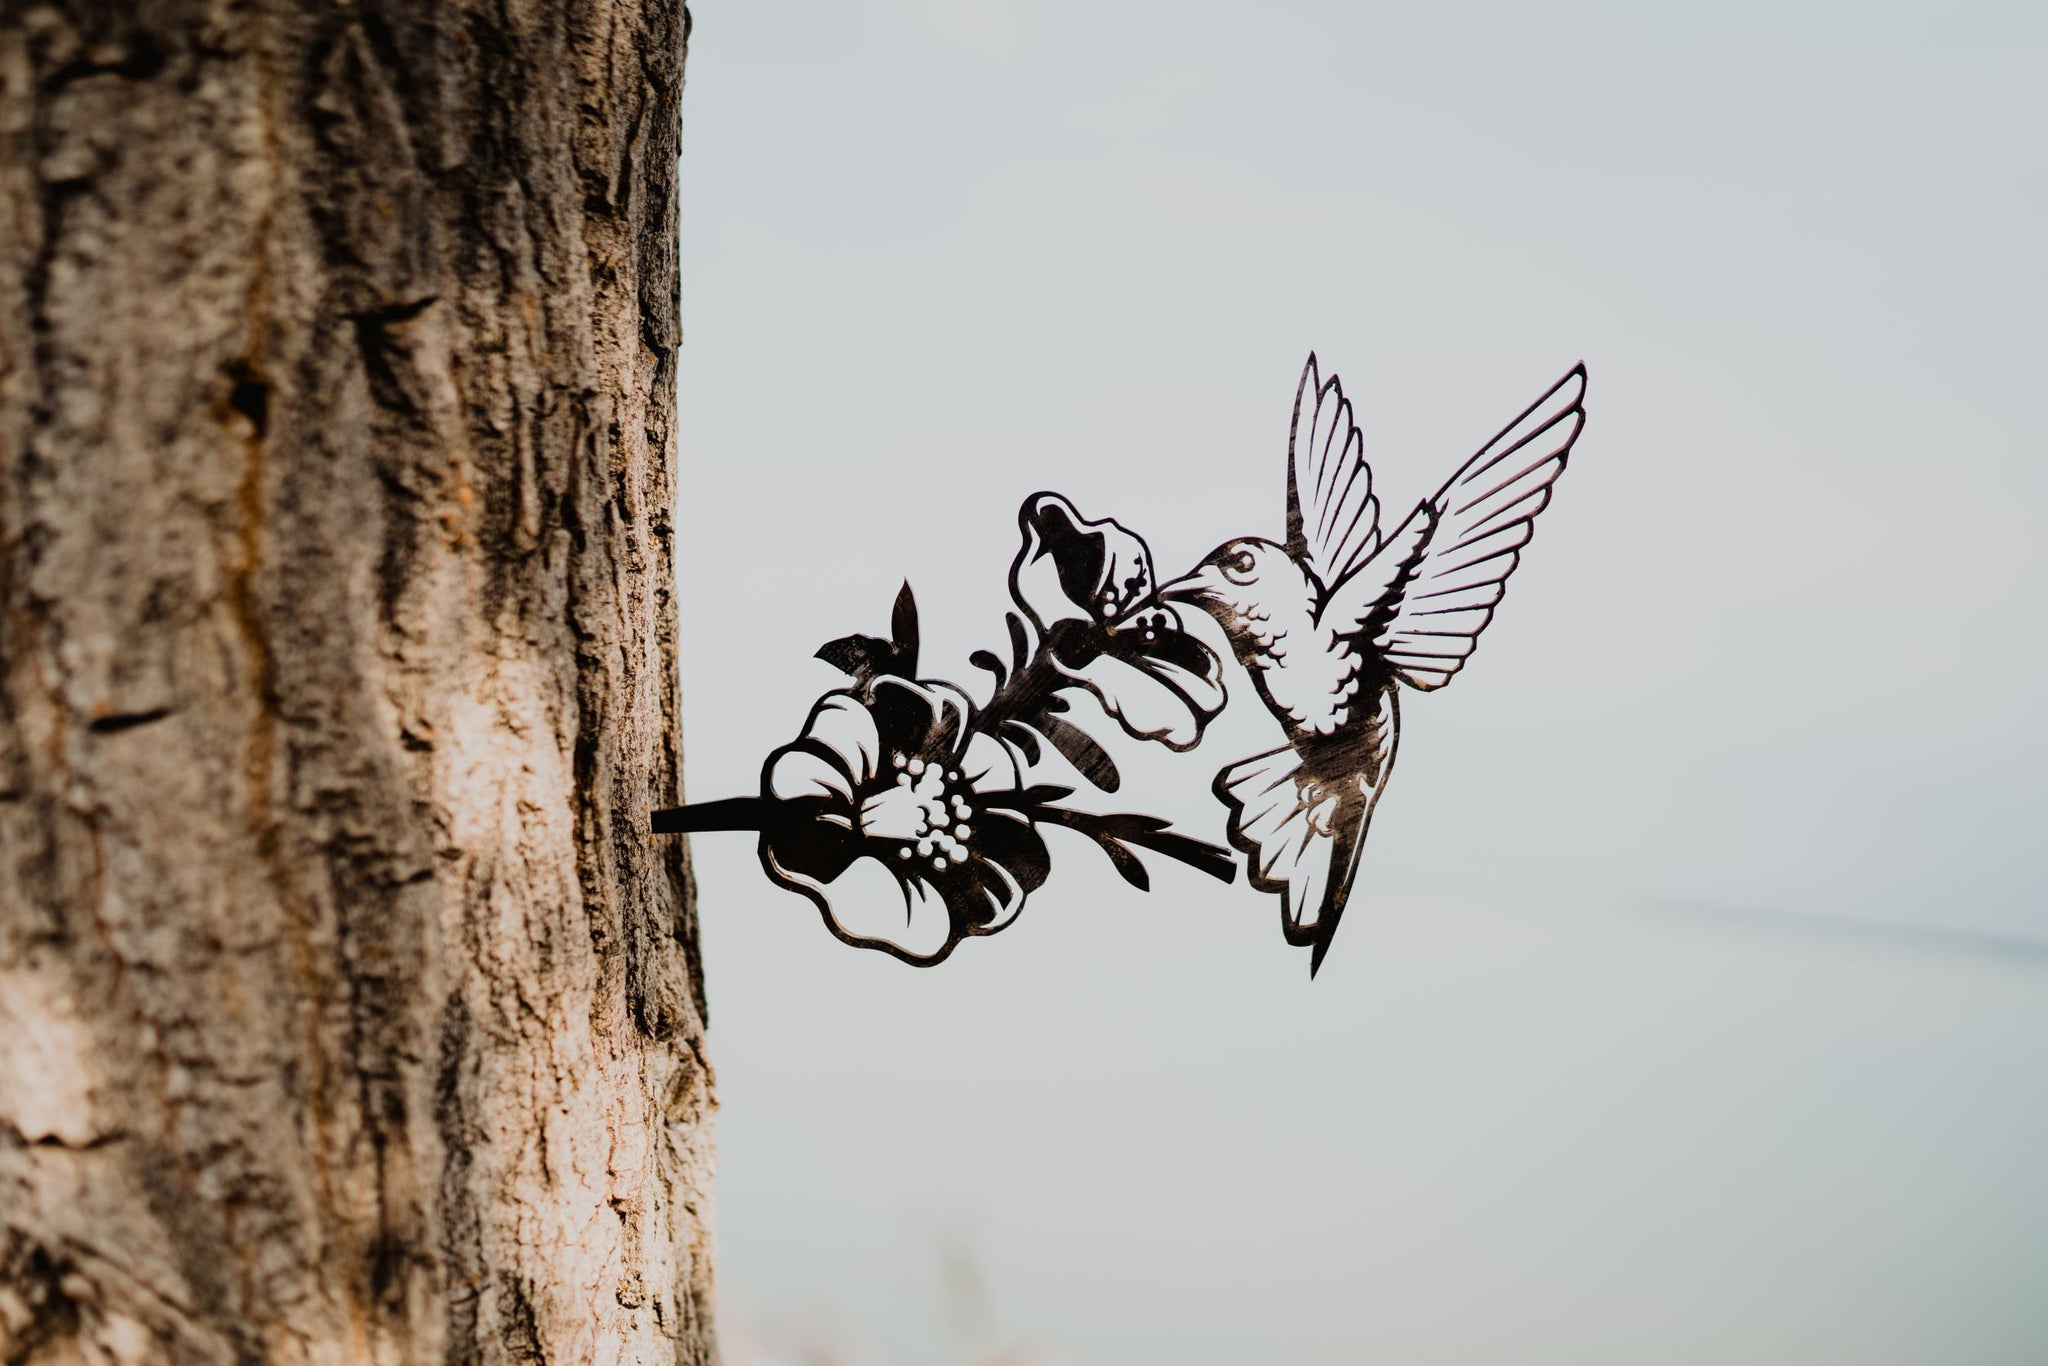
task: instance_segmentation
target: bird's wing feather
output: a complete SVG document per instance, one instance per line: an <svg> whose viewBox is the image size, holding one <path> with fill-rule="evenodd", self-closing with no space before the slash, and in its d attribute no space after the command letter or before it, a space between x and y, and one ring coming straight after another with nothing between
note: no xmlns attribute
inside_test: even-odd
<svg viewBox="0 0 2048 1366"><path fill-rule="evenodd" d="M1305 565L1325 591L1333 589L1378 547L1378 500L1373 496L1371 471L1363 456L1363 440L1337 376L1321 377L1316 356L1310 353L1298 386L1289 440L1287 495L1287 549L1297 562Z"/></svg>
<svg viewBox="0 0 2048 1366"><path fill-rule="evenodd" d="M1323 619L1339 625L1348 620L1402 681L1425 692L1445 685L1463 665L1504 594L1506 582L1533 533L1533 519L1546 507L1584 421L1585 367L1577 365L1456 472L1436 496L1421 506L1327 606Z"/></svg>

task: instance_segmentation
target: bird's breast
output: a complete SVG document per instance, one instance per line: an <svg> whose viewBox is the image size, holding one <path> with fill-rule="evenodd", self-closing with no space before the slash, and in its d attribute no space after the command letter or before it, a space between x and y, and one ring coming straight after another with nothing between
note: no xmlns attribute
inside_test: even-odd
<svg viewBox="0 0 2048 1366"><path fill-rule="evenodd" d="M1307 633L1294 639L1294 648L1275 660L1256 678L1268 704L1293 734L1328 737L1359 719L1361 711L1377 707L1369 695L1378 691L1366 674L1369 661L1363 653L1342 640L1324 633Z"/></svg>

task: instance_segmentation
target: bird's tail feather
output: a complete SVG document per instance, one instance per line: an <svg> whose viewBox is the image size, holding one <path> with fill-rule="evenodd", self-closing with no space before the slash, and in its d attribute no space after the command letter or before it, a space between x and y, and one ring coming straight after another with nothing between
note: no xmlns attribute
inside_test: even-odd
<svg viewBox="0 0 2048 1366"><path fill-rule="evenodd" d="M1227 830L1232 844L1247 856L1249 880L1256 889L1281 895L1282 927L1287 943L1312 949L1311 976L1318 970L1348 898L1374 793L1361 774L1326 785L1305 772L1300 754L1284 747L1234 764L1218 774L1213 791L1232 810Z"/></svg>
<svg viewBox="0 0 2048 1366"><path fill-rule="evenodd" d="M1229 809L1228 838L1247 859L1249 881L1258 890L1279 894L1282 899L1282 929L1289 944L1312 948L1311 976L1319 969L1347 903L1374 806L1392 768L1394 730L1392 724L1383 729L1370 773L1352 768L1341 777L1324 782L1305 769L1302 755L1288 746L1235 763L1218 773L1212 791Z"/></svg>
<svg viewBox="0 0 2048 1366"><path fill-rule="evenodd" d="M1312 821L1313 808L1303 789L1312 786L1302 772L1302 758L1290 747L1283 747L1233 764L1219 773L1212 790L1231 809L1228 838L1247 858L1249 882L1257 890L1279 893L1283 899L1283 927L1288 943L1303 947L1314 943L1315 925L1332 873L1333 840Z"/></svg>

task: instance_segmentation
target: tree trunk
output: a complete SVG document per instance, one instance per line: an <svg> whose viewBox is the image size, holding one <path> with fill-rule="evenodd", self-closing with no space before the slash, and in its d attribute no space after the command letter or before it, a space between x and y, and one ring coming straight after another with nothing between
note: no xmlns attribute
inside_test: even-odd
<svg viewBox="0 0 2048 1366"><path fill-rule="evenodd" d="M678 0L0 0L0 1362L713 1362L708 1225L711 1097L688 873L675 843L649 840L646 812L679 796L673 537L678 101L687 18Z"/></svg>

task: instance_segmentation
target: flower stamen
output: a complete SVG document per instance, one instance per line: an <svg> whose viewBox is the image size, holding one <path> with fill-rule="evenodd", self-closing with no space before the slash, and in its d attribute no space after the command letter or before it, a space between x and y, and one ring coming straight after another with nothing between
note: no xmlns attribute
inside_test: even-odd
<svg viewBox="0 0 2048 1366"><path fill-rule="evenodd" d="M934 872L967 862L972 855L967 840L972 830L965 822L973 813L970 785L963 782L961 772L924 759L900 754L892 755L892 763L899 768L894 785L882 787L862 804L859 815L860 831L866 836L898 842L897 859L929 859Z"/></svg>

